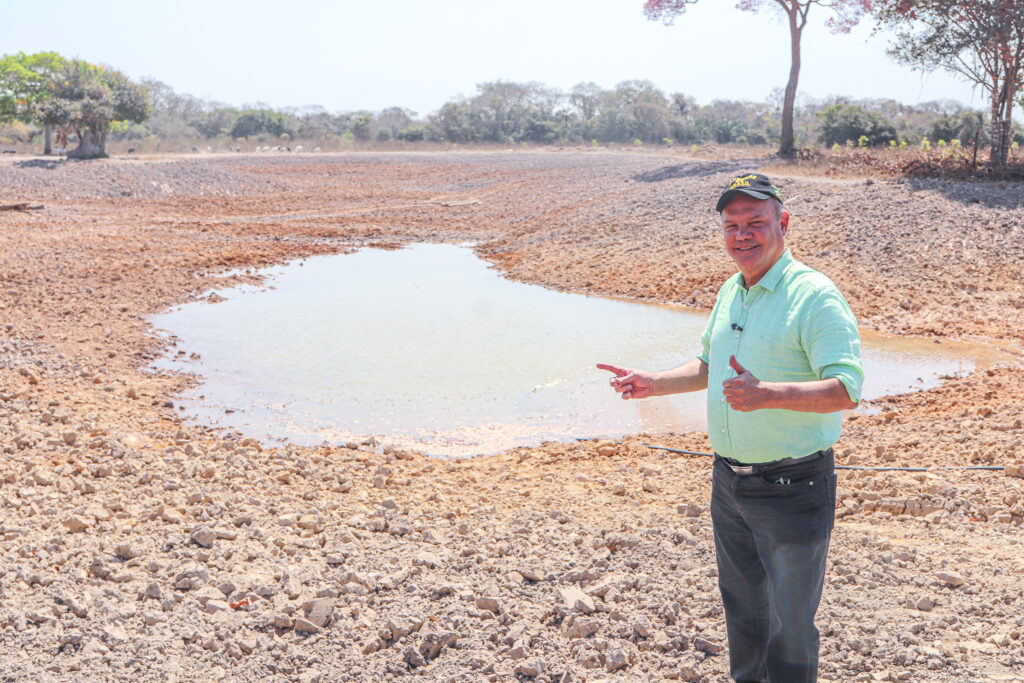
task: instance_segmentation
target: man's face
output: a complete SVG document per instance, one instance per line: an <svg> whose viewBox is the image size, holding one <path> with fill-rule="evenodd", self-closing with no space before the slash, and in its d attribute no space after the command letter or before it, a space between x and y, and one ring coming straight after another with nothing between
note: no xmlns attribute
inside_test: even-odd
<svg viewBox="0 0 1024 683"><path fill-rule="evenodd" d="M744 194L739 194L720 212L726 250L739 268L748 287L756 283L775 263L785 251L784 238L788 228L789 215L784 211L780 218L776 218L774 202L767 200L759 200Z"/></svg>

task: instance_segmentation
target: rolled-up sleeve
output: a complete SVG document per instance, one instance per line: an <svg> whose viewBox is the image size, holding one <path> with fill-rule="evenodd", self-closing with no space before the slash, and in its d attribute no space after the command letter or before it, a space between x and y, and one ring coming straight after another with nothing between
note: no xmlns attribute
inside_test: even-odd
<svg viewBox="0 0 1024 683"><path fill-rule="evenodd" d="M860 339L856 320L849 306L838 290L833 287L822 288L809 304L807 314L803 318L804 324L801 337L810 366L819 379L838 378L845 388L851 401L860 403L864 376L861 360Z"/></svg>

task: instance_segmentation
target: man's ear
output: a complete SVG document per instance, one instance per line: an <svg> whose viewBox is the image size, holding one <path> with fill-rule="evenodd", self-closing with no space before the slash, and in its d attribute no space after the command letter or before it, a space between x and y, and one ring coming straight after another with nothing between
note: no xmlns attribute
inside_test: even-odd
<svg viewBox="0 0 1024 683"><path fill-rule="evenodd" d="M790 217L788 211L783 211L780 217L779 222L783 235L787 234L788 228L789 219Z"/></svg>

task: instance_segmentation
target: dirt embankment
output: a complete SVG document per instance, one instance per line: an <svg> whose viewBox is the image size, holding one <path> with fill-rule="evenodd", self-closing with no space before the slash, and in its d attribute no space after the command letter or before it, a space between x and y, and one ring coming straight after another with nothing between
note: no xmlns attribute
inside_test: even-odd
<svg viewBox="0 0 1024 683"><path fill-rule="evenodd" d="M722 252L711 207L725 179L757 162L710 162L641 154L531 152L213 158L54 164L5 160L0 167L0 204L41 200L44 211L0 212L0 482L0 668L6 680L387 680L419 675L425 680L726 680L725 633L715 583L706 458L648 449L641 444L705 451L703 434L629 437L622 446L553 443L491 457L444 463L367 442L320 448L274 447L183 423L172 403L184 380L143 371L165 344L152 337L144 316L199 295L229 270L373 244L466 239L512 277L565 289L708 306L731 266ZM830 680L1009 680L1024 668L1021 530L1024 480L987 470L923 472L842 472L835 539L822 609L822 676ZM796 257L829 274L842 287L862 323L884 331L984 338L1015 346L1023 321L1021 184L842 181L777 175L794 218L789 239ZM852 415L837 450L844 464L926 466L1004 465L1021 450L1024 370L1010 367L976 372L932 390L876 401L877 413Z"/></svg>

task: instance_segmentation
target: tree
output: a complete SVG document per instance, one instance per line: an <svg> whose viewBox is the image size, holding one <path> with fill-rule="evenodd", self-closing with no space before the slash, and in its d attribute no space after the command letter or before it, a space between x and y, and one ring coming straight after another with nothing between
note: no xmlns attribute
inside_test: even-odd
<svg viewBox="0 0 1024 683"><path fill-rule="evenodd" d="M194 129L207 139L218 137L232 131L240 113L236 109L220 107L201 114L189 120L188 125Z"/></svg>
<svg viewBox="0 0 1024 683"><path fill-rule="evenodd" d="M350 129L355 138L362 141L369 140L372 136L372 131L373 117L369 114L364 114L355 118L352 123Z"/></svg>
<svg viewBox="0 0 1024 683"><path fill-rule="evenodd" d="M133 82L120 72L80 60L68 60L54 81L54 98L47 103L62 126L58 133L58 138L65 141L72 132L78 137L79 146L67 155L73 158L94 158L106 156L105 145L111 123L121 121L143 122L152 114L152 105L149 94L145 87Z"/></svg>
<svg viewBox="0 0 1024 683"><path fill-rule="evenodd" d="M470 122L468 114L463 106L454 102L446 102L436 114L430 117L432 123L446 140L457 143L463 143L474 139L475 132Z"/></svg>
<svg viewBox="0 0 1024 683"><path fill-rule="evenodd" d="M229 132L232 138L247 138L262 134L266 134L278 137L287 132L283 115L270 109L263 108L261 109L249 109L240 113L234 121Z"/></svg>
<svg viewBox="0 0 1024 683"><path fill-rule="evenodd" d="M0 121L15 119L26 121L35 121L44 125L44 154L49 155L52 150L52 133L55 126L63 122L67 114L66 109L61 103L55 101L56 78L64 69L66 60L55 52L42 52L29 55L22 53L0 57Z"/></svg>
<svg viewBox="0 0 1024 683"><path fill-rule="evenodd" d="M1006 164L1012 136L1012 111L1015 95L1020 90L1024 73L1024 0L877 0L876 16L880 24L898 31L889 52L898 61L925 71L940 69L956 74L981 87L990 96L991 116L990 164L997 171Z"/></svg>
<svg viewBox="0 0 1024 683"><path fill-rule="evenodd" d="M818 5L829 9L834 13L825 24L835 33L847 33L855 26L863 15L872 9L872 0L739 0L736 5L737 9L754 12L767 3L780 9L787 16L790 33L791 66L783 104L779 155L792 156L795 151L795 141L793 119L801 59L800 46L802 32L806 24L811 5ZM677 16L685 12L687 5L695 4L698 0L645 0L644 13L650 20L660 20L667 25L671 25Z"/></svg>
<svg viewBox="0 0 1024 683"><path fill-rule="evenodd" d="M867 139L867 144L871 146L885 145L898 138L895 125L883 115L856 105L836 104L817 114L821 124L821 140L827 147L836 144L844 145L848 140L859 141L862 137Z"/></svg>
<svg viewBox="0 0 1024 683"><path fill-rule="evenodd" d="M392 138L398 138L400 132L408 128L413 122L416 115L414 111L404 108L396 106L392 106L381 111L375 118L375 124L378 130L378 135L381 130L387 130Z"/></svg>

